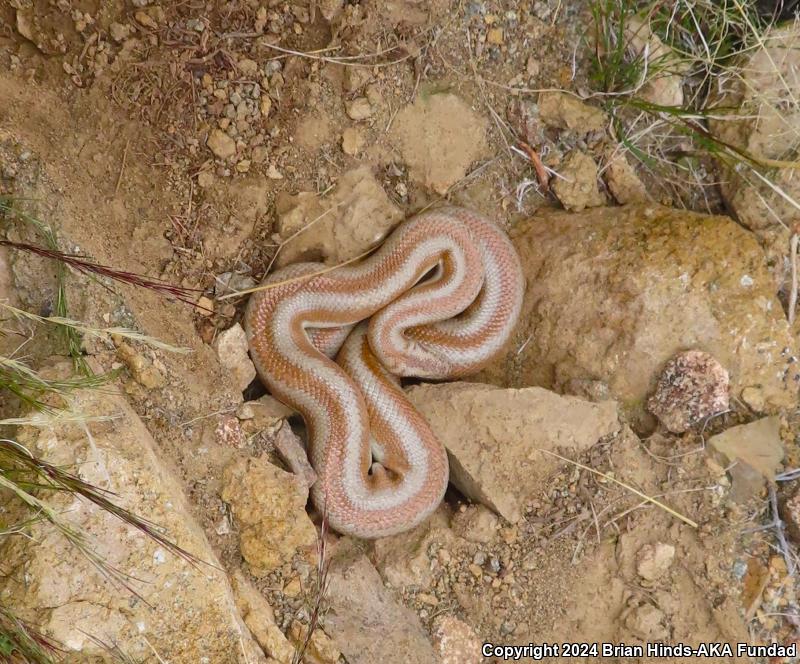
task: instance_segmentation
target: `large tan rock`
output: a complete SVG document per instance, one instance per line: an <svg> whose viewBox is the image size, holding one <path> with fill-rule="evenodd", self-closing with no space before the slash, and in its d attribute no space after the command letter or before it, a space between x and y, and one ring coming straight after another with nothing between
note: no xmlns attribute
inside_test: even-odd
<svg viewBox="0 0 800 664"><path fill-rule="evenodd" d="M302 478L282 470L262 458L238 459L225 469L223 480L222 499L230 504L235 520L239 527L241 553L256 575L265 575L290 561L295 554L308 555L316 548L317 532L305 509L308 498L308 488Z"/></svg>
<svg viewBox="0 0 800 664"><path fill-rule="evenodd" d="M522 518L525 505L546 478L562 462L540 450L558 451L571 457L589 448L601 438L619 431L616 403L612 402L593 403L574 397L564 397L540 388L506 389L475 383L422 384L410 389L408 395L413 404L427 419L433 430L446 447L450 461L450 480L464 495L493 509L509 521L516 522Z"/></svg>
<svg viewBox="0 0 800 664"><path fill-rule="evenodd" d="M113 644L137 662L151 659L155 650L165 662L192 664L211 662L244 664L266 661L238 614L228 580L199 526L194 522L177 478L159 461L151 435L124 398L105 390L76 392L70 396L76 410L90 416L114 416L108 421L86 423L88 428L59 421L34 433L20 432L20 442L51 463L71 469L84 480L114 493L113 501L163 527L167 536L202 562L192 564L93 504L66 494L46 494L49 503L64 521L87 533L86 545L124 576L136 596L105 575L51 527L38 522L30 526L30 537L4 538L0 553L3 571L0 581L0 601L64 647L70 661L111 658L102 643Z"/></svg>
<svg viewBox="0 0 800 664"><path fill-rule="evenodd" d="M709 353L729 372L732 397L739 397L746 388L757 394L767 410L796 404L798 372L797 351L760 248L753 235L726 217L676 211L654 205L596 209L573 215L557 211L542 213L517 227L514 238L527 278L526 296L515 342L506 356L482 375L487 381L514 386L539 385L562 392L608 395L619 400L630 414L640 415L663 367L676 353L691 348Z"/></svg>
<svg viewBox="0 0 800 664"><path fill-rule="evenodd" d="M800 159L800 108L795 99L800 86L800 19L780 27L773 27L764 35L764 48L753 48L724 87L726 94L716 101L715 119L709 121L709 129L720 141L745 151L756 159L796 162ZM732 168L723 168L722 193L727 204L739 220L754 232L765 247L779 285L785 284L789 275L788 252L791 229L800 222L800 179L796 168L759 168L762 178L744 163ZM724 118L728 112L732 119Z"/></svg>

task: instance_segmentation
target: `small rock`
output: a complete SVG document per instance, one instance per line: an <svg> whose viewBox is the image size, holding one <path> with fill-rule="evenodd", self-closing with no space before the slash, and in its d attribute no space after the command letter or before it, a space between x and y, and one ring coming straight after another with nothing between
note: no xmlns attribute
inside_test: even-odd
<svg viewBox="0 0 800 664"><path fill-rule="evenodd" d="M494 27L489 29L487 33L487 43L495 45L502 45L504 42L504 33L502 28Z"/></svg>
<svg viewBox="0 0 800 664"><path fill-rule="evenodd" d="M117 344L117 353L130 372L132 377L145 388L150 389L156 389L166 386L166 378L161 370L157 367L134 348L125 342L121 342Z"/></svg>
<svg viewBox="0 0 800 664"><path fill-rule="evenodd" d="M482 641L470 626L453 616L446 615L435 618L432 631L433 644L439 656L439 664L481 664L483 660L481 653Z"/></svg>
<svg viewBox="0 0 800 664"><path fill-rule="evenodd" d="M253 148L251 155L253 162L258 164L263 163L267 161L269 157L269 153L268 149L264 146L259 145Z"/></svg>
<svg viewBox="0 0 800 664"><path fill-rule="evenodd" d="M610 151L604 172L604 177L609 190L617 202L622 204L646 202L649 198L647 190L626 158L625 153L616 153Z"/></svg>
<svg viewBox="0 0 800 664"><path fill-rule="evenodd" d="M225 447L237 448L242 448L246 443L247 439L237 418L230 415L223 415L220 419L217 425L215 433L217 443Z"/></svg>
<svg viewBox="0 0 800 664"><path fill-rule="evenodd" d="M601 110L583 102L572 95L562 92L541 92L538 99L539 117L548 126L575 132L580 135L584 135L594 131L604 130L609 121L607 115Z"/></svg>
<svg viewBox="0 0 800 664"><path fill-rule="evenodd" d="M215 177L213 173L209 171L201 171L197 176L197 182L199 187L205 189L213 185L215 181Z"/></svg>
<svg viewBox="0 0 800 664"><path fill-rule="evenodd" d="M654 394L648 401L648 408L668 430L674 433L683 433L696 424L706 421L710 417L729 410L729 376L727 370L710 354L696 350L690 350L677 355L668 362L660 376Z"/></svg>
<svg viewBox="0 0 800 664"><path fill-rule="evenodd" d="M340 651L336 647L328 636L318 627L311 635L304 653L303 661L309 664L337 664L341 655ZM308 627L295 619L290 626L289 636L296 648L301 648L305 644L308 631Z"/></svg>
<svg viewBox="0 0 800 664"><path fill-rule="evenodd" d="M236 388L242 392L256 377L256 370L248 354L248 346L246 334L240 324L236 324L219 334L215 342L215 347L222 366L229 370Z"/></svg>
<svg viewBox="0 0 800 664"><path fill-rule="evenodd" d="M642 547L638 553L637 566L637 571L640 577L646 581L651 582L655 582L665 575L671 566L675 555L675 547L669 544L659 542L654 545L649 544Z"/></svg>
<svg viewBox="0 0 800 664"><path fill-rule="evenodd" d="M299 438L292 430L288 423L284 422L278 431L273 442L276 451L282 460L295 476L299 477L309 489L317 481L317 476L308 459L306 449Z"/></svg>
<svg viewBox="0 0 800 664"><path fill-rule="evenodd" d="M356 121L367 119L372 116L373 112L372 106L367 98L363 97L359 97L345 104L347 116Z"/></svg>
<svg viewBox="0 0 800 664"><path fill-rule="evenodd" d="M667 638L668 634L664 624L665 614L653 605L646 604L638 607L631 611L626 617L624 621L625 625L636 638L649 642L664 640Z"/></svg>
<svg viewBox="0 0 800 664"><path fill-rule="evenodd" d="M242 75L249 78L256 76L259 70L259 66L254 60L247 58L241 60L237 63L237 67Z"/></svg>
<svg viewBox="0 0 800 664"><path fill-rule="evenodd" d="M246 421L255 418L255 413L253 407L250 403L247 402L240 404L236 411L236 417L240 420Z"/></svg>
<svg viewBox="0 0 800 664"><path fill-rule="evenodd" d="M750 386L743 389L740 396L747 406L757 413L761 413L765 411L766 407L766 402L763 391L759 388Z"/></svg>
<svg viewBox="0 0 800 664"><path fill-rule="evenodd" d="M780 424L779 417L764 417L752 423L732 427L721 433L710 438L708 442L709 447L724 457L726 466L735 461L746 464L758 472L766 479L772 480L779 469L784 456L783 444L780 435Z"/></svg>
<svg viewBox="0 0 800 664"><path fill-rule="evenodd" d="M235 155L236 151L236 144L234 140L224 132L219 129L215 129L210 132L207 142L207 145L214 155L222 160L227 159Z"/></svg>
<svg viewBox="0 0 800 664"><path fill-rule="evenodd" d="M267 118L271 110L272 104L271 100L268 95L263 95L260 100L259 107L260 113L262 117Z"/></svg>
<svg viewBox="0 0 800 664"><path fill-rule="evenodd" d="M214 305L213 301L209 298L205 296L200 296L195 304L195 308L198 314L202 316L211 316L214 312Z"/></svg>
<svg viewBox="0 0 800 664"><path fill-rule="evenodd" d="M290 664L293 660L295 649L281 631L275 621L273 610L267 601L247 579L241 571L237 570L231 577L231 581L236 605L246 625L267 656L273 658L282 664Z"/></svg>
<svg viewBox="0 0 800 664"><path fill-rule="evenodd" d="M143 11L137 11L134 16L135 20L141 25L152 30L157 30L158 26L154 18L150 16L147 12Z"/></svg>
<svg viewBox="0 0 800 664"><path fill-rule="evenodd" d="M362 133L356 128L352 127L347 127L342 134L342 149L344 153L353 156L357 155L363 147L365 142L365 139Z"/></svg>
<svg viewBox="0 0 800 664"><path fill-rule="evenodd" d="M657 63L657 70L649 75L645 84L638 89L635 94L639 98L656 105L671 107L682 107L684 102L682 72L688 69L688 62L682 62L680 57L653 32L647 20L633 14L625 21L624 33L628 49L638 58L646 58L653 63Z"/></svg>
<svg viewBox="0 0 800 664"><path fill-rule="evenodd" d="M120 43L126 40L129 36L131 32L131 26L127 24L123 24L116 22L112 22L109 27L109 31L112 38L115 42Z"/></svg>
<svg viewBox="0 0 800 664"><path fill-rule="evenodd" d="M283 179L283 175L274 164L270 164L266 172L267 179L275 180L279 180Z"/></svg>
<svg viewBox="0 0 800 664"><path fill-rule="evenodd" d="M226 468L223 475L222 499L230 505L234 516L239 526L241 553L255 575L262 576L290 562L296 553L309 554L316 549L317 533L305 510L309 490L299 478L276 467L263 459L239 459Z"/></svg>
<svg viewBox="0 0 800 664"><path fill-rule="evenodd" d="M579 150L572 150L561 165L559 172L560 177L556 176L551 181L551 186L554 194L567 210L578 212L588 207L600 206L605 204L605 199L598 189L598 171L594 160L587 154Z"/></svg>
<svg viewBox="0 0 800 664"><path fill-rule="evenodd" d="M477 543L488 543L494 539L500 522L497 516L483 505L472 505L462 512L457 512L453 518L452 527L457 535L469 541Z"/></svg>
<svg viewBox="0 0 800 664"><path fill-rule="evenodd" d="M370 80L371 76L368 69L359 67L347 67L344 76L344 83L345 91L351 94L356 92L364 86Z"/></svg>

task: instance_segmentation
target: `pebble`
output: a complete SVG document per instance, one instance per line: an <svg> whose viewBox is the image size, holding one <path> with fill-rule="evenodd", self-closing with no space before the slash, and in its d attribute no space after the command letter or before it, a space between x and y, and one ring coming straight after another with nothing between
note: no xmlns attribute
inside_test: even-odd
<svg viewBox="0 0 800 664"><path fill-rule="evenodd" d="M697 350L690 350L678 354L666 364L660 377L654 394L648 401L647 407L670 432L683 433L694 425L706 420L710 417L728 410L729 404L729 376L727 370L710 354Z"/></svg>
<svg viewBox="0 0 800 664"><path fill-rule="evenodd" d="M348 127L343 131L341 144L343 153L352 156L356 156L364 146L365 140L362 133L356 128L352 127Z"/></svg>
<svg viewBox="0 0 800 664"><path fill-rule="evenodd" d="M368 99L364 97L359 97L350 102L346 103L346 114L352 119L357 121L366 119L372 116L373 113L373 109Z"/></svg>
<svg viewBox="0 0 800 664"><path fill-rule="evenodd" d="M213 129L210 134L207 141L207 145L214 155L221 159L226 159L232 157L236 152L236 144L234 140L224 132L219 129Z"/></svg>

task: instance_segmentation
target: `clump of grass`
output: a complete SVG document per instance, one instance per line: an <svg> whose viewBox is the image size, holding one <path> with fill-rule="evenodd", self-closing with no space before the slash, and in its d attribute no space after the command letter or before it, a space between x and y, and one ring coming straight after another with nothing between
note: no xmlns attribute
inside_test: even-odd
<svg viewBox="0 0 800 664"><path fill-rule="evenodd" d="M628 151L680 203L690 201L698 188L709 189L717 186L704 159L713 157L757 185L763 178L777 195L787 198L788 194L777 184L776 169L800 167L798 161L768 159L727 143L708 130L708 120L737 116L752 111L721 106L724 92L738 86L750 87L741 68L744 59L766 48L764 36L772 21L760 13L757 0L698 0L664 3L659 0L595 0L591 6L594 22L590 78L604 104L614 119L614 126L623 151ZM648 100L640 93L649 85L670 74L681 78L681 93L677 104L661 105ZM796 151L798 140L787 143L787 154ZM786 97L794 100L796 92L786 85ZM705 208L712 207L703 191Z"/></svg>
<svg viewBox="0 0 800 664"><path fill-rule="evenodd" d="M95 418L74 411L70 404L70 393L83 389L100 389L116 376L116 371L95 376L83 357L81 348L83 336L127 338L169 352L189 352L122 327L96 328L71 318L68 310L65 283L69 268L93 278L100 277L145 288L193 305L190 295L193 290L95 263L83 257L61 252L56 235L50 226L20 210L17 199L0 195L0 221L18 220L32 227L42 239L43 246L0 239L0 244L13 250L37 255L56 262L56 296L52 316L44 316L0 302L0 321L58 327L73 362L74 374L66 378L47 378L14 353L10 356L0 355L0 392L15 397L27 414L21 417L0 419L0 427L53 426L60 423L86 424ZM83 555L102 574L127 591L136 594L127 575L107 562L93 549L90 536L64 517L50 503L54 495L68 493L92 504L142 532L169 551L196 565L200 561L171 541L157 525L119 506L113 493L89 484L76 475L37 457L11 437L0 439L0 491L5 497L15 497L19 507L14 522L0 521L0 548L8 537L26 535L32 525L39 523L52 527ZM36 628L16 616L12 607L0 602L0 663L19 664L50 664L61 659L60 645L46 638ZM117 647L107 647L108 652L119 661L132 662Z"/></svg>

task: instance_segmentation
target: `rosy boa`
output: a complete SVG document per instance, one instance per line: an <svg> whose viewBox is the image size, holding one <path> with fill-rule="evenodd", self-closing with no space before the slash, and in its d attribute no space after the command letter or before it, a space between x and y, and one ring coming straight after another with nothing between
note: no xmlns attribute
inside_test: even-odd
<svg viewBox="0 0 800 664"><path fill-rule="evenodd" d="M265 281L279 285L253 294L247 306L245 325L252 358L262 379L272 394L301 413L307 425L309 458L318 478L311 490L312 499L336 531L364 538L379 538L412 528L431 514L442 500L449 478L446 452L426 421L403 394L398 376L413 376L430 379L455 378L473 373L498 354L511 335L521 310L524 282L518 256L504 232L484 217L462 208L449 207L425 212L402 223L373 255L356 266L344 266L320 275L321 264L304 263L279 270Z"/></svg>

